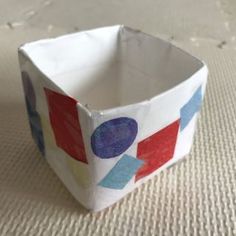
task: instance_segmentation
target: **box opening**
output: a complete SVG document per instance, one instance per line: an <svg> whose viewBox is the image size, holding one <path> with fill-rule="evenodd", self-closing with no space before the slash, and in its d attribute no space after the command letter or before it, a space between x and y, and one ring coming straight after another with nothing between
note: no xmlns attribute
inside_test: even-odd
<svg viewBox="0 0 236 236"><path fill-rule="evenodd" d="M201 61L169 43L157 38L127 27L121 26L111 26L64 36L54 39L44 40L24 45L22 48L39 69L51 80L64 91L69 95L76 99L82 104L92 110L102 110L126 105L140 102L151 98L174 87L187 79L200 69L204 65Z"/></svg>

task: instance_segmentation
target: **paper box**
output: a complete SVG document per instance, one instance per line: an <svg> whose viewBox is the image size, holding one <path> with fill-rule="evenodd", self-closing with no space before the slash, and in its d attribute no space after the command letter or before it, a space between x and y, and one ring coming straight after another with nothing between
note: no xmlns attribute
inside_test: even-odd
<svg viewBox="0 0 236 236"><path fill-rule="evenodd" d="M123 26L113 26L71 34L53 39L48 39L26 44L19 48L19 56L26 103L32 135L41 153L75 198L88 209L95 211L101 210L113 204L135 188L185 156L190 152L198 114L204 95L208 71L203 62L169 43L157 38Z"/></svg>

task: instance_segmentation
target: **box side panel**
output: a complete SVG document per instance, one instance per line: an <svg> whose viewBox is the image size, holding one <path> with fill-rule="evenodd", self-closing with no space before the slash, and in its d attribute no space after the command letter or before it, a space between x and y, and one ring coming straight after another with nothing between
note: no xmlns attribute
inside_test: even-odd
<svg viewBox="0 0 236 236"><path fill-rule="evenodd" d="M96 113L93 114L93 124L88 133L91 142L86 144L89 151L94 172L94 197L93 210L97 211L107 207L120 199L130 192L135 188L148 180L189 153L191 147L196 126L197 117L205 90L207 74L207 69L204 67L185 82L176 87L171 92L139 104L110 110L102 114Z"/></svg>
<svg viewBox="0 0 236 236"><path fill-rule="evenodd" d="M65 94L41 73L31 62L28 58L20 52L19 57L22 72L23 76L23 80L27 80L27 83L23 81L26 98L27 109L28 111L31 129L35 129L37 123L36 131L32 131L33 137L36 136L36 143L50 165L75 198L83 205L87 208L91 208L91 184L92 180L90 175L91 171L86 154L83 137L80 124L80 120L76 101ZM42 143L43 139L43 149L38 145ZM42 135L39 137L39 127ZM35 119L36 113L38 121ZM38 124L40 119L40 128ZM37 132L37 136L33 133Z"/></svg>

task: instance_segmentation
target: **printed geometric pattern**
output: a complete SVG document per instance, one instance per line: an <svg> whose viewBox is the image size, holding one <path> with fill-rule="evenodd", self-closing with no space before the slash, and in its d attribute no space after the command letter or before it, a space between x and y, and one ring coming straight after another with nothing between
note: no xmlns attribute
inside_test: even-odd
<svg viewBox="0 0 236 236"><path fill-rule="evenodd" d="M135 158L126 154L122 156L122 157L102 180L99 184L99 185L107 188L118 189L123 189L126 185L131 179L133 177L137 170L143 163L143 161Z"/></svg>
<svg viewBox="0 0 236 236"><path fill-rule="evenodd" d="M43 133L42 129L40 116L36 110L36 98L33 86L29 77L28 73L23 71L22 74L22 79L24 91L26 106L29 120L31 131L32 136L34 140L37 145L39 150L42 154L43 155L45 155L45 151L44 142Z"/></svg>
<svg viewBox="0 0 236 236"><path fill-rule="evenodd" d="M46 88L44 88L47 99L48 107L49 111L50 121L55 137L56 141L58 147L62 148L65 152L75 159L82 162L87 163L85 149L81 129L78 115L77 106L76 108L77 101L74 99Z"/></svg>
<svg viewBox="0 0 236 236"><path fill-rule="evenodd" d="M181 109L180 113L181 117L180 128L181 131L186 127L193 117L200 109L201 104L202 100L202 87L200 86L190 99Z"/></svg>
<svg viewBox="0 0 236 236"><path fill-rule="evenodd" d="M150 174L156 170L171 159L173 156L179 128L179 120L178 120L173 123L162 129L151 136L138 143L137 158L144 161L144 165L139 169L135 177L135 181L136 181Z"/></svg>

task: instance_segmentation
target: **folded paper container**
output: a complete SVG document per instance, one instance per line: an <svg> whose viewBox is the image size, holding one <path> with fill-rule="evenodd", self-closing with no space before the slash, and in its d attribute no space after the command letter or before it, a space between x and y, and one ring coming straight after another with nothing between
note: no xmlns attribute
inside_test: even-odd
<svg viewBox="0 0 236 236"><path fill-rule="evenodd" d="M53 39L47 39L25 44L19 48L19 58L26 104L32 136L41 153L74 197L85 207L93 211L99 211L115 203L137 187L164 169L181 159L189 153L192 145L197 118L205 90L207 79L208 69L203 62L173 45L158 38L124 26L116 25L67 35Z"/></svg>

